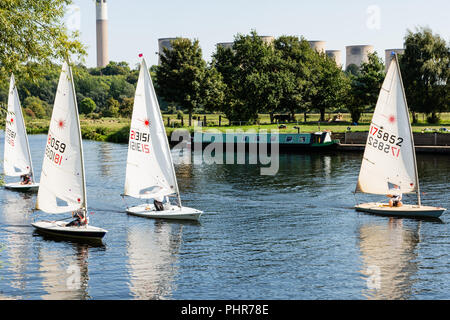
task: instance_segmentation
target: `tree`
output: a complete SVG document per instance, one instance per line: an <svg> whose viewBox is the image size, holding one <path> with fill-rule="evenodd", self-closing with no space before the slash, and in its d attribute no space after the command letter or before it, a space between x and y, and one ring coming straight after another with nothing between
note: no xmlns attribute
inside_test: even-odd
<svg viewBox="0 0 450 320"><path fill-rule="evenodd" d="M4 76L9 75L11 71L17 72L24 71L28 74L37 74L37 71L43 71L37 68L38 65L49 65L54 60L62 59L73 54L77 55L81 58L85 53L84 46L77 40L78 36L77 31L69 34L62 21L65 13L66 6L70 4L71 0L24 1L19 0L0 1L0 68ZM32 64L25 64L30 61L36 62Z"/></svg>
<svg viewBox="0 0 450 320"><path fill-rule="evenodd" d="M340 68L340 67L336 65L335 61L329 57L324 53L316 53L316 63L312 64L313 84L316 90L311 95L310 100L313 108L317 108L320 113L320 121L325 121L325 113L326 109L331 110L335 110L341 108L345 105L346 97L350 87L350 82L348 78Z"/></svg>
<svg viewBox="0 0 450 320"><path fill-rule="evenodd" d="M439 119L437 113L450 110L448 95L450 71L450 49L445 40L438 35L432 33L431 29L427 28L417 28L415 34L408 29L405 39L405 51L400 60L400 64L408 105L413 114L413 122L417 121L415 114L417 112L423 112L430 115L429 120L436 123Z"/></svg>
<svg viewBox="0 0 450 320"><path fill-rule="evenodd" d="M131 117L133 109L134 99L135 98L124 98L120 104L119 111L119 115L123 117Z"/></svg>
<svg viewBox="0 0 450 320"><path fill-rule="evenodd" d="M248 121L252 122L257 120L259 112L265 111L271 113L279 107L280 99L281 95L280 86L281 81L279 73L279 55L274 49L272 44L268 44L263 41L254 30L248 35L237 34L235 38L232 49L222 47L218 46L216 52L213 56L213 66L222 74L222 78L225 85L225 97L222 110L230 121Z"/></svg>
<svg viewBox="0 0 450 320"><path fill-rule="evenodd" d="M190 39L181 38L177 38L171 42L172 49L165 48L160 56L161 63L156 69L156 78L158 85L155 89L158 93L165 101L175 103L188 110L189 116L189 126L192 126L192 113L194 108L202 104L202 84L205 78L206 68L206 63L202 57L202 52L198 40L191 41Z"/></svg>
<svg viewBox="0 0 450 320"><path fill-rule="evenodd" d="M316 53L311 49L309 44L305 39L292 36L282 36L275 40L274 45L275 49L281 54L281 64L278 69L280 70L280 81L279 86L283 91L280 104L283 108L289 111L293 120L296 112L301 112L305 114L305 123L306 121L306 114L311 106L310 98L316 91L313 80L315 75L312 72Z"/></svg>
<svg viewBox="0 0 450 320"><path fill-rule="evenodd" d="M121 101L125 98L129 98L134 96L135 92L135 87L131 84L127 82L123 76L116 76L111 79L109 90L109 96L112 97L117 100Z"/></svg>
<svg viewBox="0 0 450 320"><path fill-rule="evenodd" d="M358 122L362 113L368 109L371 110L375 107L382 84L385 76L384 69L384 65L376 52L368 55L368 62L362 63L357 73L347 74L351 80L351 94L347 105L353 122Z"/></svg>
<svg viewBox="0 0 450 320"><path fill-rule="evenodd" d="M120 105L118 101L111 97L107 101L107 105L105 109L101 112L103 117L118 117L119 115L119 109Z"/></svg>
<svg viewBox="0 0 450 320"><path fill-rule="evenodd" d="M204 80L202 84L202 93L203 99L202 104L206 111L214 112L215 111L220 111L223 104L225 100L225 96L226 86L221 75L214 66L211 65L207 67Z"/></svg>
<svg viewBox="0 0 450 320"><path fill-rule="evenodd" d="M88 98L84 98L79 105L80 107L80 113L87 114L94 112L97 107L95 103L92 99L87 97Z"/></svg>
<svg viewBox="0 0 450 320"><path fill-rule="evenodd" d="M33 114L34 114L36 118L44 118L47 116L49 108L48 105L37 97L31 96L32 97L27 97L24 101L24 108L31 110Z"/></svg>

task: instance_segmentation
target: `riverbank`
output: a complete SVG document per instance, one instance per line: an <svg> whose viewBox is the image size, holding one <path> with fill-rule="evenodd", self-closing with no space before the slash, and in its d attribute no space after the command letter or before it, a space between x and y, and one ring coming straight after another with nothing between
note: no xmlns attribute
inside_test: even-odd
<svg viewBox="0 0 450 320"><path fill-rule="evenodd" d="M218 126L211 123L209 119L216 119L219 115L207 115L206 123L210 126L202 127L202 131L209 130L216 130L222 132L227 132L227 130L237 131L241 130L245 132L249 131L258 132L261 130L277 130L281 133L306 133L326 130L331 131L334 139L340 139L342 143L348 143L343 139L346 134L352 134L360 132L363 136L369 129L371 114L367 114L363 119L365 121L357 125L352 125L348 122L343 121L337 122L324 122L310 121L306 123L300 123L272 124L262 123L268 118L261 114L261 124L255 125L224 125ZM83 139L123 143L127 143L129 134L130 119L124 118L108 118L92 119L81 116L80 119L81 130ZM179 127L174 121L175 115L169 115L165 114L163 117L166 128L167 135L170 137L173 131L179 129L184 129L189 131L192 135L195 130L199 130L199 126L204 120L204 115L198 115L194 121L196 126L187 126ZM413 132L420 133L439 132L443 134L442 128L450 129L450 122L446 114L442 117L445 121L441 124L432 126L423 122L412 125ZM27 132L30 134L47 134L49 125L49 119L26 119ZM309 118L314 120L318 119L318 115L309 115ZM182 121L187 124L187 118ZM168 122L174 126L167 126Z"/></svg>

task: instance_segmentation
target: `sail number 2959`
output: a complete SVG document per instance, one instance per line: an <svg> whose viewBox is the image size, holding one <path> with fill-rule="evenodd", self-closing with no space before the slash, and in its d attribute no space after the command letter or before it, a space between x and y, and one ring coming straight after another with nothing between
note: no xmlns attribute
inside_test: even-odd
<svg viewBox="0 0 450 320"><path fill-rule="evenodd" d="M403 142L403 138L395 136L372 124L370 128L368 140L367 144L387 154L391 153L393 156L398 158L400 153L400 149Z"/></svg>

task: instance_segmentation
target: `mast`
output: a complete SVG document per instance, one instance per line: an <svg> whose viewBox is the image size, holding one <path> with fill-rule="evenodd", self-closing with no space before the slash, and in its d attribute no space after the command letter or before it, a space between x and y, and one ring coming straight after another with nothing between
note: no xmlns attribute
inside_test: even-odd
<svg viewBox="0 0 450 320"><path fill-rule="evenodd" d="M81 173L83 184L82 182L83 198L82 208L84 208L86 218L88 213L87 208L87 203L86 182L85 175L84 160L82 144L82 139L80 125L78 109L77 104L74 84L72 72L68 59L67 59L66 63L67 63L71 83L75 109L75 113L77 124L79 137L79 141L81 165Z"/></svg>
<svg viewBox="0 0 450 320"><path fill-rule="evenodd" d="M25 137L28 158L30 166L31 175L32 177L32 181L35 181L34 172L33 168L31 155L30 150L29 143L26 130L25 123L22 111L21 102L20 104L20 99L18 99L19 106L18 109L19 115L21 120L23 124L23 128L24 132L23 133ZM15 78L13 74L11 76L13 80L14 84L14 86L13 90L15 91L17 90L16 85Z"/></svg>
<svg viewBox="0 0 450 320"><path fill-rule="evenodd" d="M400 69L398 59L397 53L394 52L393 55L399 75L402 92L405 104L407 119L408 117L408 122L410 135L412 152L413 157L413 161L415 173L415 181L417 188L417 198L419 208L421 205L420 191L418 175L416 156L414 142L411 124L407 102L404 88Z"/></svg>

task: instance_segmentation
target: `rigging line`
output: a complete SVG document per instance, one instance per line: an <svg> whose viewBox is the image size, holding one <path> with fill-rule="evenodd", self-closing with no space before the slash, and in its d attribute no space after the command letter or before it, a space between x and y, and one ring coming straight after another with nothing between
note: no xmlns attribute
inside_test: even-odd
<svg viewBox="0 0 450 320"><path fill-rule="evenodd" d="M123 194L121 194L121 197L127 209L129 208L128 205L125 200L125 195Z"/></svg>
<svg viewBox="0 0 450 320"><path fill-rule="evenodd" d="M374 165L375 165L375 162L372 161L367 158L364 157L363 160L365 160Z"/></svg>
<svg viewBox="0 0 450 320"><path fill-rule="evenodd" d="M359 204L356 197L356 192L352 192L354 196L356 206L357 205Z"/></svg>

